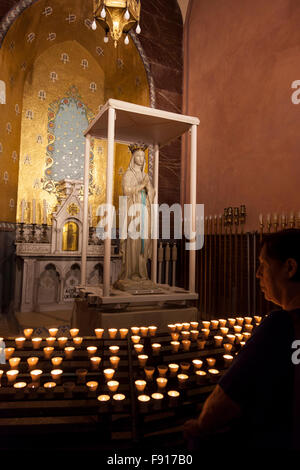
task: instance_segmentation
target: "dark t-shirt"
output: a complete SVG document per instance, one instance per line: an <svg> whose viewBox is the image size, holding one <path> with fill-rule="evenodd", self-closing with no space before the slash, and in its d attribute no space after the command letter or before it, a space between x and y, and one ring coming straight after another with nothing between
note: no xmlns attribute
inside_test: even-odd
<svg viewBox="0 0 300 470"><path fill-rule="evenodd" d="M292 419L293 395L294 367L291 358L293 352L292 343L295 338L293 323L288 312L283 310L278 310L270 313L255 330L252 336L238 354L229 370L221 379L219 384L228 396L242 407L242 417L238 424L237 429L241 438L247 440L248 444L256 447L267 448L286 448L291 446ZM300 314L300 308L296 312Z"/></svg>

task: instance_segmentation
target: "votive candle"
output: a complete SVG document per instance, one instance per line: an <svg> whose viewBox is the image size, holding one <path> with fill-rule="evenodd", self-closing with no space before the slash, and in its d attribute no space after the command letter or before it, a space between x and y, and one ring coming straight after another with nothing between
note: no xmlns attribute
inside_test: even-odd
<svg viewBox="0 0 300 470"><path fill-rule="evenodd" d="M23 330L24 335L26 339L30 339L31 336L33 332L33 329L31 328L27 328Z"/></svg>

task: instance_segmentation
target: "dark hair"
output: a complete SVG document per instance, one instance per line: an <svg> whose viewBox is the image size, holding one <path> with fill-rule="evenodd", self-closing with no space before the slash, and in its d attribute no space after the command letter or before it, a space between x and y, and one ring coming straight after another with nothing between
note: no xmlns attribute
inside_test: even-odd
<svg viewBox="0 0 300 470"><path fill-rule="evenodd" d="M266 253L269 258L278 260L283 263L289 258L293 259L297 262L298 268L296 274L289 280L296 282L300 282L300 229L295 229L291 228L291 229L282 230L277 232L264 235L261 244L261 249L264 245L266 248Z"/></svg>

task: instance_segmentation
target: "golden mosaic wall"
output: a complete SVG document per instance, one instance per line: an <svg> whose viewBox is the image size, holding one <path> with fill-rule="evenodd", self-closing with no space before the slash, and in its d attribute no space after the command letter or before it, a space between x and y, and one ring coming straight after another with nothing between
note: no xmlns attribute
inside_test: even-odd
<svg viewBox="0 0 300 470"><path fill-rule="evenodd" d="M0 51L0 80L5 80L7 87L7 104L0 106L0 186L1 190L0 207L1 214L0 221L16 221L16 206L18 207L17 220L20 221L20 203L23 198L28 201L27 220L31 219L31 199L37 199L37 222L41 222L41 207L45 198L51 211L56 206L56 195L43 189L43 179L46 167L47 135L47 117L49 105L65 96L72 86L76 87L83 103L90 111L90 115L97 114L99 107L110 97L149 106L149 91L146 75L142 61L135 47L131 42L129 46L121 44L115 50L112 43L104 45L102 28L92 31L90 25L92 2L49 0L47 5L43 2L38 2L24 11L16 20L6 36ZM96 141L94 145L93 190L90 202L93 206L93 223L96 224L95 210L97 205L105 199L106 142ZM114 196L116 201L121 189L121 178L129 163L130 155L126 147L117 144L116 151Z"/></svg>

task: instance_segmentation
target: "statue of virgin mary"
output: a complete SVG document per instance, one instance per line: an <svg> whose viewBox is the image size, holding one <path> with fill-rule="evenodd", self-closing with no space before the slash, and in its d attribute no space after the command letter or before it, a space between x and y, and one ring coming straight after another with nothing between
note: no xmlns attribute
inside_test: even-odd
<svg viewBox="0 0 300 470"><path fill-rule="evenodd" d="M123 290L150 288L154 285L149 278L147 270L147 263L150 258L152 253L151 232L151 205L154 200L154 196L155 192L148 175L145 171L145 151L148 146L135 144L129 146L132 155L129 165L122 179L122 186L123 196L127 196L127 238L121 239L120 250L122 257L122 267L119 279L115 284L116 288Z"/></svg>

